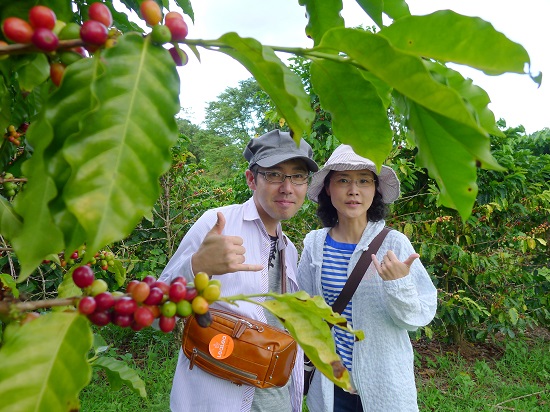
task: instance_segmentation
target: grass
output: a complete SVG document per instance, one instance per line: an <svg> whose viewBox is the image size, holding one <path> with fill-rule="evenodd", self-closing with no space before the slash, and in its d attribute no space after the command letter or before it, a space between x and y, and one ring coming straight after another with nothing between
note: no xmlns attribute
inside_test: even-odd
<svg viewBox="0 0 550 412"><path fill-rule="evenodd" d="M470 352L467 357L446 347L433 348L429 350L415 351L419 409L423 412L433 411L442 412L493 412L510 411L541 412L550 410L550 342L547 337L537 336L498 343L498 356ZM107 327L100 331L107 342L116 342L117 347L111 349L109 355L122 359L139 372L141 378L145 381L148 396L145 400L125 386L118 391L112 391L104 374L95 372L91 383L81 394L81 412L112 412L119 411L162 412L169 411L169 397L179 344L172 334L166 334L150 329L135 333L130 331Z"/></svg>
<svg viewBox="0 0 550 412"><path fill-rule="evenodd" d="M109 350L108 355L124 361L133 369L137 371L145 384L147 392L147 398L142 398L125 385L118 391L113 391L103 371L94 371L91 384L86 387L81 394L81 412L104 412L147 411L154 412L169 411L169 399L173 376L177 361L177 345L172 334L165 334L150 328L137 332L110 326L102 329L101 334L108 343L116 342L116 346Z"/></svg>
<svg viewBox="0 0 550 412"><path fill-rule="evenodd" d="M498 359L485 358L468 360L456 353L445 353L420 359L417 355L417 365L422 364L426 366L419 371L428 373L425 375L420 374L417 384L419 391L419 406L421 411L453 412L460 411L526 411L533 412L550 410L550 342L540 337L530 341L515 341L502 343L502 356Z"/></svg>

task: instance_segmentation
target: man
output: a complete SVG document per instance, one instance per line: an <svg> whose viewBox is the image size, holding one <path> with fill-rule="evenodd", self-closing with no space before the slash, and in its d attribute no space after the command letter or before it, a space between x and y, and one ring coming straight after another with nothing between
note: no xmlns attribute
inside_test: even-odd
<svg viewBox="0 0 550 412"><path fill-rule="evenodd" d="M189 282L197 272L205 272L221 281L223 295L254 294L281 291L280 264L286 264L287 283L286 288L289 292L297 291L297 252L295 246L282 232L280 222L295 215L305 200L310 173L318 170L318 166L312 159L312 148L302 139L298 147L289 133L274 130L250 141L243 154L250 165L245 174L247 183L254 195L244 204L227 206L205 212L184 237L178 249L160 276L160 280L169 283L175 276L184 276ZM189 369L189 361L181 350L171 392L171 411L184 412L302 412L303 373L302 366L303 352L299 349L292 375L287 385L281 388L260 389L245 385L239 386L209 374L196 367ZM281 327L276 318L259 306L248 302L240 302L238 307L219 302L215 306ZM279 251L285 249L285 262L279 262Z"/></svg>

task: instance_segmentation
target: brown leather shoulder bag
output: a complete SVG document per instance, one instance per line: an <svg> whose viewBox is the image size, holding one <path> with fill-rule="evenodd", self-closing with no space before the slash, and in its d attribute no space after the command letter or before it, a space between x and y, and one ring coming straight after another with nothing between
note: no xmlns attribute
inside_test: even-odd
<svg viewBox="0 0 550 412"><path fill-rule="evenodd" d="M199 326L193 314L186 319L182 344L183 352L190 361L190 369L196 366L207 372L220 378L228 380L238 385L250 385L260 388L280 387L285 385L288 381L295 363L297 348L296 342L288 333L264 323L233 313L215 309L210 309L212 320L211 325L206 328ZM231 354L225 358L228 348L232 347Z"/></svg>
<svg viewBox="0 0 550 412"><path fill-rule="evenodd" d="M238 385L250 385L260 388L280 387L285 385L289 379L293 369L297 353L297 345L293 338L285 331L256 320L231 312L215 309L210 309L212 321L211 325L205 328L200 326L193 315L185 319L184 331L182 341L183 352L190 361L190 369L196 366L207 372L220 378L228 380ZM281 293L286 293L286 277L284 249L279 251L281 271Z"/></svg>

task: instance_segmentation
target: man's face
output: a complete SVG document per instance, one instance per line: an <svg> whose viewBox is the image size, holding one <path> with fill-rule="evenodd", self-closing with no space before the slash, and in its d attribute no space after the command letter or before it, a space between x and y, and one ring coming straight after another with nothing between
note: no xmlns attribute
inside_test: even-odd
<svg viewBox="0 0 550 412"><path fill-rule="evenodd" d="M254 193L253 197L260 216L270 235L274 235L275 229L278 224L281 220L289 219L295 215L304 202L307 191L308 184L293 184L288 176L282 183L271 182L266 179L274 180L278 177L282 177L292 175L297 175L292 178L296 181L308 175L308 169L304 161L297 159L293 159L278 164L272 167L267 168L259 167L256 179L250 170L246 171L247 184ZM268 172L267 179L265 173ZM272 175L276 173L281 175Z"/></svg>

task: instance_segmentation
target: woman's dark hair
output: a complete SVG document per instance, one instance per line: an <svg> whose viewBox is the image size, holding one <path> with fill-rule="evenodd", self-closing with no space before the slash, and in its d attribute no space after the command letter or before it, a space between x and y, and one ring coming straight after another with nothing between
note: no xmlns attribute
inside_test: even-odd
<svg viewBox="0 0 550 412"><path fill-rule="evenodd" d="M318 207L316 213L324 227L334 227L338 221L338 217L336 208L332 204L330 196L327 194L326 190L330 183L330 178L335 172L331 170L324 179L323 189L322 187L321 191L318 196ZM387 204L383 203L381 194L378 190L379 185L378 176L375 175L375 194L371 205L367 212L368 218L369 221L374 222L380 221L386 217L389 209Z"/></svg>

